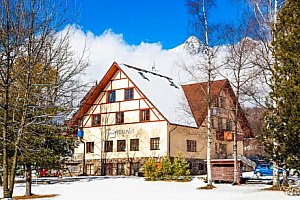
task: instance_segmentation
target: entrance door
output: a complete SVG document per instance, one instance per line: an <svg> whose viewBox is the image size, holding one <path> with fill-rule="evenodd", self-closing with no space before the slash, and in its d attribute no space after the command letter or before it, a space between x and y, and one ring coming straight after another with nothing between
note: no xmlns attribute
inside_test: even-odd
<svg viewBox="0 0 300 200"><path fill-rule="evenodd" d="M130 175L136 176L139 170L139 162L135 163L130 163Z"/></svg>
<svg viewBox="0 0 300 200"><path fill-rule="evenodd" d="M125 175L125 163L118 163L117 166L117 175Z"/></svg>
<svg viewBox="0 0 300 200"><path fill-rule="evenodd" d="M105 174L110 176L113 175L113 164L111 163L106 163L105 166Z"/></svg>

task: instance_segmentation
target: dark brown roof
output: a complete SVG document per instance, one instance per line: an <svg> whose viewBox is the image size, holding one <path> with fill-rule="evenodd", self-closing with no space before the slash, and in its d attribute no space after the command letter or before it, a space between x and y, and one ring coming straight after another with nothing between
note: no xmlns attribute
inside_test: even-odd
<svg viewBox="0 0 300 200"><path fill-rule="evenodd" d="M202 125L207 115L207 97L208 99L207 92L207 82L203 82L201 83L197 83L185 85L182 86L184 92L187 99L196 122L199 128ZM233 101L234 106L238 102L228 80L224 79L225 80L221 80L213 81L211 87L212 102L214 102L216 98L220 93L222 90L226 90L229 94ZM246 137L252 137L252 134L247 120L243 111L239 105L240 109L239 116L239 122L244 133Z"/></svg>

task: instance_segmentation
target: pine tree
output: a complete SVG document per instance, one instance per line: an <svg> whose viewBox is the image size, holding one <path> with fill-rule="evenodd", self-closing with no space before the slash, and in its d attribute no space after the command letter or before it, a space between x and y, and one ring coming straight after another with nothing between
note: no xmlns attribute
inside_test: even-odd
<svg viewBox="0 0 300 200"><path fill-rule="evenodd" d="M189 176L190 174L189 168L189 164L186 163L185 159L182 158L180 153L178 153L178 155L174 158L173 165L173 177L177 180L183 178L185 176Z"/></svg>
<svg viewBox="0 0 300 200"><path fill-rule="evenodd" d="M156 179L155 173L156 171L156 162L154 158L150 158L145 162L144 167L144 174L146 178L146 180L148 180L152 181Z"/></svg>
<svg viewBox="0 0 300 200"><path fill-rule="evenodd" d="M291 167L299 167L300 165L299 158L300 160L300 47L300 1L291 0L287 0L285 5L280 11L278 18L278 22L275 28L275 40L273 41L275 61L274 69L275 73L272 77L272 83L270 97L269 114L266 118L266 126L263 137L263 140L266 147L266 151L271 155L274 161L282 165L286 164Z"/></svg>
<svg viewBox="0 0 300 200"><path fill-rule="evenodd" d="M167 156L165 156L162 160L161 162L163 177L166 180L170 180L171 178L172 173L173 175L173 168L170 158Z"/></svg>

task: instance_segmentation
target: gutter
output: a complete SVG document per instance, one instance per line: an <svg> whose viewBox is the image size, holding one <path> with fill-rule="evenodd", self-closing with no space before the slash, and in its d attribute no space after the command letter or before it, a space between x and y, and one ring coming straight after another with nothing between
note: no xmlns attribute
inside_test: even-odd
<svg viewBox="0 0 300 200"><path fill-rule="evenodd" d="M174 125L174 128L169 131L168 138L168 154L170 158L171 148L171 144L170 146L171 142L170 143L171 136L171 132L173 132L177 127L177 125Z"/></svg>

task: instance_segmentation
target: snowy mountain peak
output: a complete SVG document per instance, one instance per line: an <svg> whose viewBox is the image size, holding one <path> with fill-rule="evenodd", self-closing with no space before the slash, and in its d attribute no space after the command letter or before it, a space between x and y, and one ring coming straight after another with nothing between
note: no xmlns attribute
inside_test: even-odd
<svg viewBox="0 0 300 200"><path fill-rule="evenodd" d="M199 53L203 51L203 45L199 39L195 36L190 36L183 44L183 48L187 50L190 54L194 55Z"/></svg>
<svg viewBox="0 0 300 200"><path fill-rule="evenodd" d="M197 37L193 35L189 37L188 37L184 43L195 43L193 44L201 43Z"/></svg>

